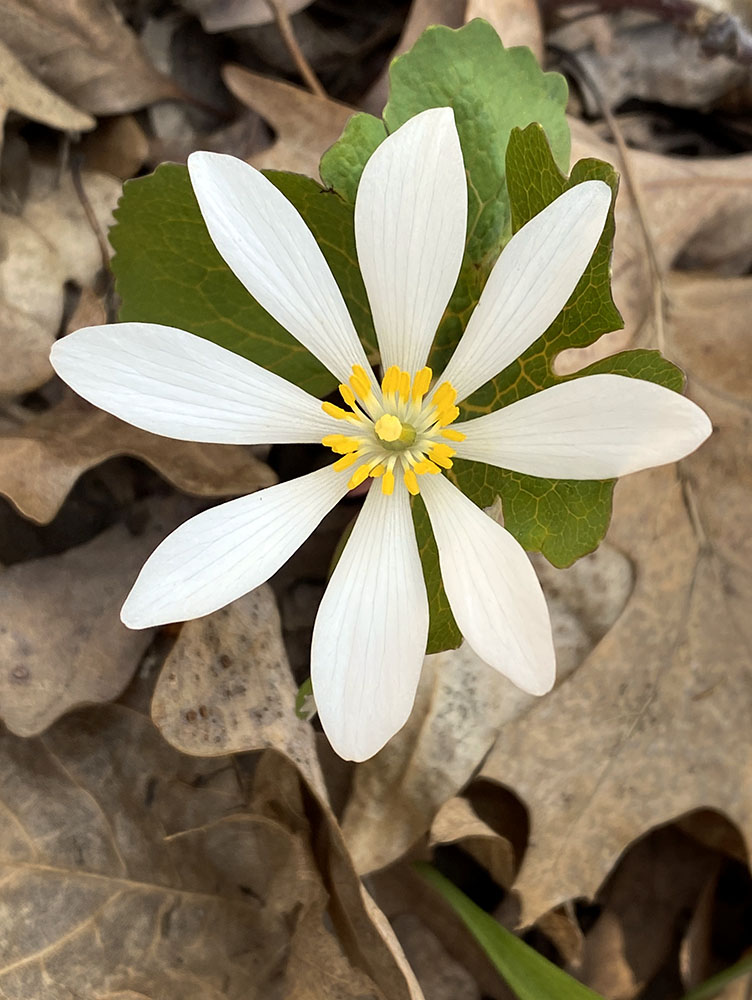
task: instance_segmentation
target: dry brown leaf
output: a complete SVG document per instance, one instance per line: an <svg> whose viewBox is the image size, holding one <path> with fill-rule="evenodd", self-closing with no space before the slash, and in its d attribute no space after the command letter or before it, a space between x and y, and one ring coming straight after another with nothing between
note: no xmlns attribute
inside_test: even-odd
<svg viewBox="0 0 752 1000"><path fill-rule="evenodd" d="M749 399L752 356L747 322L752 306L752 279L694 279L669 285L669 355L687 370L693 397L710 413L716 432L701 449L682 464L682 480L671 467L628 477L618 485L610 541L631 556L636 568L636 588L621 618L570 680L503 729L482 774L514 789L529 809L535 835L528 848L517 887L522 898L524 918L529 921L566 898L593 895L625 846L646 830L703 806L727 815L749 839L752 828L752 787L738 778L752 769L750 743L740 736L748 732L752 708L749 607L752 600L752 530L749 522L752 469ZM709 324L693 313L700 298L718 307Z"/></svg>
<svg viewBox="0 0 752 1000"><path fill-rule="evenodd" d="M256 26L273 22L275 17L272 5L266 0L179 0L182 7L198 16L205 30L209 33L216 33L233 30L239 28ZM311 4L313 0L283 0L289 15L293 15Z"/></svg>
<svg viewBox="0 0 752 1000"><path fill-rule="evenodd" d="M595 991L611 1000L635 1000L666 963L676 959L676 944L685 922L687 913L692 911L706 884L717 873L719 856L669 826L654 832L631 848L618 866L599 896L603 911L586 936L583 964L577 976Z"/></svg>
<svg viewBox="0 0 752 1000"><path fill-rule="evenodd" d="M147 59L136 36L127 25L112 0L7 0L0 0L0 34L3 40L27 67L33 68L46 85L71 103L96 115L117 114L137 109L160 99L182 97L181 93L172 81L156 71Z"/></svg>
<svg viewBox="0 0 752 1000"><path fill-rule="evenodd" d="M343 831L357 869L362 872L375 871L399 857L429 829L440 807L466 784L492 745L501 727L530 708L535 701L479 660L467 645L455 650L426 657L415 706L407 724L378 755L355 768L352 791L343 816ZM628 564L622 555L606 545L565 571L547 567L542 575L552 617L560 680L575 668L622 611L633 582Z"/></svg>
<svg viewBox="0 0 752 1000"><path fill-rule="evenodd" d="M526 46L530 48L539 62L543 62L543 29L539 7L536 0L468 0L465 15L466 23L475 18L484 18L495 28L505 47Z"/></svg>
<svg viewBox="0 0 752 1000"><path fill-rule="evenodd" d="M155 690L152 705L152 718L166 739L180 751L205 757L271 747L285 754L323 798L327 797L316 754L314 734L310 725L297 717L295 710L297 687L291 675L282 639L279 615L271 588L265 585L212 615L186 624L165 662Z"/></svg>
<svg viewBox="0 0 752 1000"><path fill-rule="evenodd" d="M459 796L445 802L434 819L430 831L428 845L434 847L440 845L457 844L480 863L498 885L506 887L511 886L516 870L515 850L510 841L501 836L479 817L468 800Z"/></svg>
<svg viewBox="0 0 752 1000"><path fill-rule="evenodd" d="M394 922L395 931L410 963L415 972L425 996L425 1000L482 1000L479 987L465 967L450 956L434 933L414 914L404 914L397 917Z"/></svg>
<svg viewBox="0 0 752 1000"><path fill-rule="evenodd" d="M340 136L348 119L355 113L355 109L326 97L320 97L293 85L254 73L238 65L225 65L221 73L228 88L240 101L263 117L275 131L276 139L272 146L252 156L250 161L259 169L273 168L318 176L318 166L322 155Z"/></svg>
<svg viewBox="0 0 752 1000"><path fill-rule="evenodd" d="M149 142L144 131L133 115L123 115L106 119L100 123L95 131L82 139L81 148L87 169L107 173L124 181L136 175L147 160L149 153Z"/></svg>
<svg viewBox="0 0 752 1000"><path fill-rule="evenodd" d="M45 1000L76 996L174 997L183 1000L410 1000L405 980L365 912L355 874L336 864L335 832L281 756L267 762L249 802L237 770L228 763L184 757L168 745L145 717L117 705L67 718L39 741L0 735L3 763L1 782L5 818L0 835L0 908L10 917L0 950L0 988L4 995ZM330 892L335 926L348 919L355 938L337 938L324 923ZM327 883L333 865L341 881ZM316 856L312 846L318 833L323 838Z"/></svg>
<svg viewBox="0 0 752 1000"><path fill-rule="evenodd" d="M20 215L0 214L0 394L16 395L37 387L52 376L49 351L59 331L63 314L64 284L70 281L84 287L91 285L102 266L100 246L82 207L68 173L59 178L55 168L35 164L32 168L27 199ZM83 187L100 226L105 233L112 221L112 214L121 190L120 182L106 174L86 173L82 175Z"/></svg>
<svg viewBox="0 0 752 1000"><path fill-rule="evenodd" d="M0 572L0 703L3 718L10 731L22 736L38 735L65 713L81 705L112 700L124 690L155 630L131 631L119 621L119 610L142 564L161 539L184 518L189 508L185 500L150 506L147 525L141 534L135 535L122 525L112 527L90 542L57 555L21 563Z"/></svg>
<svg viewBox="0 0 752 1000"><path fill-rule="evenodd" d="M276 480L275 474L246 447L231 445L214 445L176 441L135 428L71 395L52 409L20 426L0 425L0 493L8 497L22 514L40 523L47 523L56 515L77 479L86 471L115 456L127 455L145 462L183 492L198 496L231 496L245 494L273 484Z"/></svg>
<svg viewBox="0 0 752 1000"><path fill-rule="evenodd" d="M682 256L690 254L696 267L720 268L725 260L750 259L752 248L748 235L752 227L752 154L716 159L695 159L664 156L638 150L630 150L630 167L641 192L654 251L663 275ZM625 330L606 335L591 347L563 352L557 360L557 370L572 371L635 343L656 345L653 298L654 283L635 200L624 174L619 154L615 146L598 138L590 127L575 119L569 119L573 142L572 161L592 155L611 162L622 172L622 183L616 205L617 228L613 261L613 284L614 298L625 320Z"/></svg>
<svg viewBox="0 0 752 1000"><path fill-rule="evenodd" d="M87 131L95 126L95 119L72 105L56 94L27 70L10 49L0 39L0 112L15 111L26 117L54 128L69 131Z"/></svg>

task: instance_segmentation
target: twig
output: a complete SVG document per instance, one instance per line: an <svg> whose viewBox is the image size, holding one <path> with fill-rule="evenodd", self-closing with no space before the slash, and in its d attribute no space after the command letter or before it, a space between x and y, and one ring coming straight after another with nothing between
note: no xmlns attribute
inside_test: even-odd
<svg viewBox="0 0 752 1000"><path fill-rule="evenodd" d="M587 86L600 109L613 137L621 158L624 175L633 197L648 259L652 286L656 345L663 354L665 346L664 300L664 286L662 270L656 254L653 240L649 227L642 192L631 168L629 150L619 125L610 107L590 73L572 53L557 49L557 53L564 61L569 63L572 71Z"/></svg>
<svg viewBox="0 0 752 1000"><path fill-rule="evenodd" d="M266 0L267 4L273 13L278 29L287 48L294 61L299 73L312 93L320 97L327 97L326 92L318 79L300 47L295 37L290 18L284 0Z"/></svg>
<svg viewBox="0 0 752 1000"><path fill-rule="evenodd" d="M114 282L110 264L110 257L107 239L94 212L84 188L81 173L81 155L71 155L70 160L70 168L73 185L90 227L96 238L100 253L102 268L106 284L104 298L108 323L112 322L115 318Z"/></svg>

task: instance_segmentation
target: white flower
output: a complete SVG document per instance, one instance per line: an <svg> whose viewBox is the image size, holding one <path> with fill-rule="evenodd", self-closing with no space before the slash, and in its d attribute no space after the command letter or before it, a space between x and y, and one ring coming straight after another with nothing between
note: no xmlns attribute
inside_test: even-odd
<svg viewBox="0 0 752 1000"><path fill-rule="evenodd" d="M52 360L56 372L84 398L140 428L181 440L246 444L322 442L342 457L321 470L204 511L173 532L146 562L121 612L126 626L140 628L207 615L262 584L286 561L348 490L369 476L375 479L320 605L312 642L312 683L321 721L334 748L345 758L361 760L373 755L405 722L412 707L426 645L430 614L408 496L421 490L437 540L442 576L455 619L467 641L481 658L529 693L544 694L554 682L555 662L546 603L529 560L515 539L460 492L442 473L455 455L536 476L573 479L606 479L679 459L696 448L711 431L707 416L687 398L646 381L605 374L569 380L487 415L457 424L457 404L509 365L541 335L564 307L599 241L610 202L610 189L600 181L583 182L564 193L513 237L497 262L451 361L438 380L426 366L432 340L458 277L467 229L467 187L461 151L451 108L433 108L414 117L379 145L364 169L354 210L357 253L377 332L385 379L378 385L329 266L297 210L262 174L237 158L202 152L189 158L191 181L212 240L229 267L263 307L340 379L344 408L321 402L273 373L186 331L141 322L81 329L54 345Z"/></svg>

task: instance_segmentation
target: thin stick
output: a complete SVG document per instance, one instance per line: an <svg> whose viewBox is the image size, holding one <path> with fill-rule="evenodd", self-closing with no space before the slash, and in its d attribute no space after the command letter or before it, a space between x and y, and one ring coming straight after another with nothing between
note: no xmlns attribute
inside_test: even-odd
<svg viewBox="0 0 752 1000"><path fill-rule="evenodd" d="M108 322L114 321L116 313L113 276L110 266L110 256L107 238L101 227L84 188L81 172L81 158L77 155L72 155L69 164L73 185L89 225L96 238L100 253L102 268L106 285L104 298Z"/></svg>
<svg viewBox="0 0 752 1000"><path fill-rule="evenodd" d="M326 92L318 79L300 47L295 37L290 18L284 0L267 0L268 5L272 12L283 40L301 76L312 93L320 97L327 97Z"/></svg>

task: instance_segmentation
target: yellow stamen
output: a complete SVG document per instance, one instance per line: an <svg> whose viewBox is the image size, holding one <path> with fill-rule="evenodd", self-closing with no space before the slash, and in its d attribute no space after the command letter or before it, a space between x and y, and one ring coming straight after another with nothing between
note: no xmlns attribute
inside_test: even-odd
<svg viewBox="0 0 752 1000"><path fill-rule="evenodd" d="M339 419L348 419L351 415L341 408L330 402L322 402L322 410L330 416Z"/></svg>
<svg viewBox="0 0 752 1000"><path fill-rule="evenodd" d="M349 380L350 385L354 393L362 399L367 399L371 394L371 388L370 381L364 368L359 365L354 365L352 369L353 373Z"/></svg>
<svg viewBox="0 0 752 1000"><path fill-rule="evenodd" d="M354 464L360 456L358 452L352 452L339 459L333 464L333 468L337 471L341 471L348 468Z"/></svg>
<svg viewBox="0 0 752 1000"><path fill-rule="evenodd" d="M368 476L371 467L370 463L366 462L361 465L356 469L348 483L348 488L352 489L363 483Z"/></svg>
<svg viewBox="0 0 752 1000"><path fill-rule="evenodd" d="M449 382L444 382L435 391L431 401L436 408L440 410L445 408L454 404L456 397L456 391Z"/></svg>
<svg viewBox="0 0 752 1000"><path fill-rule="evenodd" d="M372 468L369 474L371 478L378 478L382 476L385 471L385 467L382 463Z"/></svg>
<svg viewBox="0 0 752 1000"><path fill-rule="evenodd" d="M395 483L395 479L393 471L389 468L383 475L381 482L382 494L389 495L393 494Z"/></svg>
<svg viewBox="0 0 752 1000"><path fill-rule="evenodd" d="M420 403L428 390L429 389L432 376L432 371L430 367L424 367L416 374L413 381L412 396L412 401Z"/></svg>
<svg viewBox="0 0 752 1000"><path fill-rule="evenodd" d="M344 401L349 407L354 408L356 403L355 396L352 390L348 385L340 384L339 387L339 391Z"/></svg>
<svg viewBox="0 0 752 1000"><path fill-rule="evenodd" d="M438 419L437 421L440 427L444 427L453 422L459 415L459 408L455 406L443 408L438 414Z"/></svg>
<svg viewBox="0 0 752 1000"><path fill-rule="evenodd" d="M382 381L382 390L385 395L389 395L395 393L399 387L400 370L397 365L392 365L386 372Z"/></svg>
<svg viewBox="0 0 752 1000"><path fill-rule="evenodd" d="M414 465L413 469L416 474L421 475L425 473L437 474L441 471L438 465L427 459L423 459Z"/></svg>
<svg viewBox="0 0 752 1000"><path fill-rule="evenodd" d="M442 457L449 458L456 454L456 451L448 445L438 442L433 444L431 450L435 453L441 455Z"/></svg>
<svg viewBox="0 0 752 1000"><path fill-rule="evenodd" d="M410 374L406 371L401 371L399 378L399 392L400 398L403 403L407 402L410 396Z"/></svg>
<svg viewBox="0 0 752 1000"><path fill-rule="evenodd" d="M463 433L455 429L445 429L440 432L442 437L455 442L460 442L466 440L466 435Z"/></svg>
<svg viewBox="0 0 752 1000"><path fill-rule="evenodd" d="M375 433L382 441L389 442L393 442L399 439L403 429L402 424L398 417L391 414L385 414L377 420L374 426Z"/></svg>
<svg viewBox="0 0 752 1000"><path fill-rule="evenodd" d="M437 451L435 447L429 450L429 458L435 463L445 469L451 469L453 464L449 457Z"/></svg>
<svg viewBox="0 0 752 1000"><path fill-rule="evenodd" d="M418 481L414 471L410 467L404 470L404 479L405 485L411 495L418 495L420 491Z"/></svg>
<svg viewBox="0 0 752 1000"><path fill-rule="evenodd" d="M362 439L338 434L326 435L322 440L322 444L339 454L345 454L356 450L363 444Z"/></svg>

